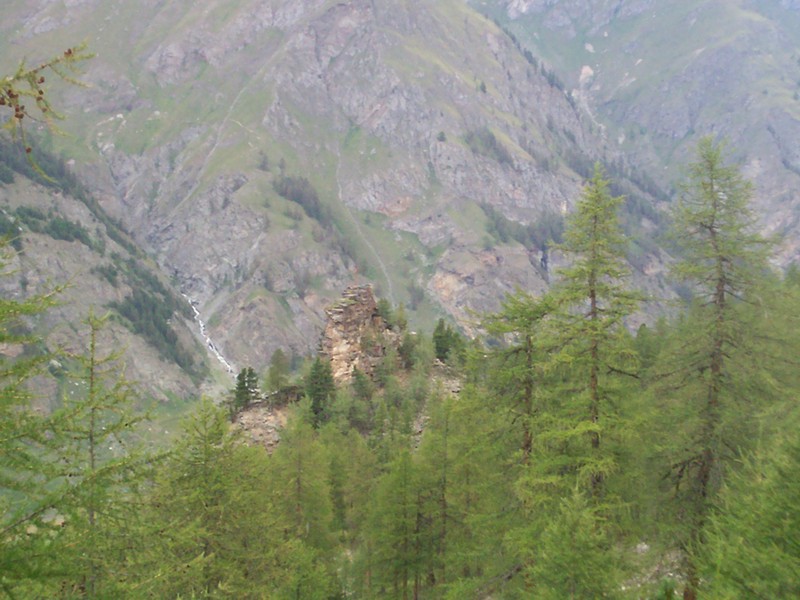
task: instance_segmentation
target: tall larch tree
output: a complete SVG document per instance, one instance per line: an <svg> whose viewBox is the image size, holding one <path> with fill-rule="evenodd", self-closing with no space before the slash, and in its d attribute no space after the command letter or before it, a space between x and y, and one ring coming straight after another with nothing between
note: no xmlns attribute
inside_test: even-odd
<svg viewBox="0 0 800 600"><path fill-rule="evenodd" d="M555 344L558 349L552 358L565 369L567 385L562 392L562 402L573 406L570 412L578 418L573 429L588 436L591 448L578 468L587 475L589 489L593 497L601 497L604 478L614 467L612 456L600 448L603 435L609 432L618 378L633 375L636 368L635 357L624 322L638 307L641 297L627 286L629 270L625 257L625 241L618 214L624 198L610 194L610 182L598 163L574 211L567 219L563 243L559 247L572 261L570 265L560 270L552 294L556 307L554 320Z"/></svg>
<svg viewBox="0 0 800 600"><path fill-rule="evenodd" d="M533 449L535 420L540 413L541 392L545 376L544 363L549 343L547 321L551 316L554 307L551 296L536 298L522 291L518 291L504 299L501 311L486 318L483 323L488 333L503 339L511 338L508 344L495 353L498 368L491 370L492 388L502 395L511 413L511 422L521 427L520 451L522 464L528 464Z"/></svg>
<svg viewBox="0 0 800 600"><path fill-rule="evenodd" d="M273 483L272 498L281 520L285 537L291 541L289 555L299 557L297 567L293 571L292 583L283 589L285 593L310 598L327 596L333 581L330 569L337 547L334 531L334 511L331 486L331 458L318 437L318 433L304 417L308 410L307 406L301 405L282 433L280 443L272 455L267 468L268 477Z"/></svg>
<svg viewBox="0 0 800 600"><path fill-rule="evenodd" d="M722 600L733 600L741 598L800 598L800 539L796 534L800 527L800 444L794 435L797 423L795 418L789 435L782 442L760 450L745 461L745 468L727 477L706 530L706 540L700 559L700 591L704 597Z"/></svg>
<svg viewBox="0 0 800 600"><path fill-rule="evenodd" d="M493 378L509 390L504 396L514 402L518 421L523 422L522 459L515 487L519 518L507 535L507 545L518 561L520 593L544 597L569 597L576 585L582 590L577 597L599 597L609 589L608 577L594 580L599 571L580 571L579 565L605 565L605 574L618 570L609 546L611 523L606 478L615 468L624 392L637 371L633 342L625 327L625 319L638 307L639 295L628 288L624 238L618 215L623 198L612 196L602 168L598 165L568 221L560 249L571 263L559 271L553 286L545 297L536 299L519 292L505 301L502 311L487 321L488 330L511 341L500 357L502 361ZM546 563L547 569L564 574L561 578L544 578L542 568ZM583 542L556 548L559 537ZM572 498L573 502L559 502L559 498Z"/></svg>
<svg viewBox="0 0 800 600"><path fill-rule="evenodd" d="M228 423L225 411L204 398L195 412L183 425L183 434L168 458L158 470L146 506L143 536L148 542L143 548L131 548L128 558L130 575L125 592L115 597L232 597L277 597L279 585L292 573L292 566L284 563L284 557L292 549L284 538L282 524L271 494L273 483L265 467L268 458L264 448L246 445Z"/></svg>
<svg viewBox="0 0 800 600"><path fill-rule="evenodd" d="M282 349L278 348L273 353L270 360L267 377L267 387L269 392L276 392L288 385L291 370L290 359Z"/></svg>
<svg viewBox="0 0 800 600"><path fill-rule="evenodd" d="M157 455L144 451L138 441L138 425L146 418L136 407L137 399L134 388L120 374L124 369L118 354L103 355L100 349L106 331L106 319L90 313L85 321L87 340L87 354L67 358L76 365L62 399L62 408L53 415L60 423L58 434L61 439L59 463L69 484L69 500L61 509L67 524L65 528L65 546L59 553L69 575L60 586L79 591L85 598L99 598L122 593L118 586L123 576L126 553L139 542L140 531L135 527L139 516L139 493L158 461Z"/></svg>
<svg viewBox="0 0 800 600"><path fill-rule="evenodd" d="M736 438L736 430L758 411L758 398L765 390L751 395L757 351L758 312L750 309L759 302L759 286L764 283L770 245L756 230L756 218L750 207L753 189L736 167L727 165L722 146L707 136L699 142L695 161L689 165L687 180L674 211L674 237L682 257L673 267L674 276L691 287L695 299L672 358L663 364L662 395L681 411L682 446L671 459L674 481L685 520L685 535L682 542L687 558L687 583L683 598L695 600L700 580L693 555L703 543L707 516L719 488L724 468L736 454L741 438Z"/></svg>
<svg viewBox="0 0 800 600"><path fill-rule="evenodd" d="M421 512L417 469L410 451L404 448L388 466L388 470L377 483L369 521L370 537L374 551L372 584L380 597L409 600L414 592L418 578L422 574L426 557L420 551L421 532L419 519Z"/></svg>

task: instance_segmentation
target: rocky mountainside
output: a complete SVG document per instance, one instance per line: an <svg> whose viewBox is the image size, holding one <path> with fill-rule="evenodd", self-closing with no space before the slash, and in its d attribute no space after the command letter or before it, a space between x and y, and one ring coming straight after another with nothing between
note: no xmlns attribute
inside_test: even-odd
<svg viewBox="0 0 800 600"><path fill-rule="evenodd" d="M197 328L189 302L174 292L157 267L119 226L104 213L91 196L60 164L49 157L37 157L37 166L48 171L51 179L44 179L34 172L18 148L0 142L0 170L3 174L0 190L0 235L8 242L3 249L0 291L4 298L20 299L32 295L48 295L55 291L53 306L27 324L57 355L50 367L51 378L39 380L39 399L45 404L71 391L74 356L87 353L89 328L85 321L89 315L109 317L98 338L98 358L119 354L125 373L114 373L137 382L143 401L193 397L210 372L210 362L194 334ZM0 345L0 353L10 358L22 352L38 352L41 348Z"/></svg>
<svg viewBox="0 0 800 600"><path fill-rule="evenodd" d="M609 140L635 164L651 173L663 186L670 186L680 179L680 168L701 135L711 134L726 138L749 178L756 184L758 202L765 231L782 235L781 261L785 264L800 258L800 61L800 3L792 0L663 0L567 0L556 2L544 0L489 0L471 2L516 36L523 47L542 55L564 81L577 101L607 130Z"/></svg>
<svg viewBox="0 0 800 600"><path fill-rule="evenodd" d="M56 102L69 117L62 126L71 135L64 139L42 132L41 143L72 158L108 213L121 220L180 291L192 298L219 350L235 364L263 367L277 347L303 354L316 349L326 307L348 284L373 281L378 295L407 306L412 322L429 327L438 316L449 315L470 330L475 312L495 309L503 295L518 286L535 292L545 289L555 257L546 253L594 160L604 160L629 198L629 229L651 231L657 227L659 189L627 164L604 130L538 59L491 21L459 0L393 2L301 0L144 0L134 3L93 0L9 0L0 7L0 69L10 71L23 56L34 62L86 38L96 57L87 66L88 88L61 89ZM662 288L660 251L652 244L630 247L641 281Z"/></svg>

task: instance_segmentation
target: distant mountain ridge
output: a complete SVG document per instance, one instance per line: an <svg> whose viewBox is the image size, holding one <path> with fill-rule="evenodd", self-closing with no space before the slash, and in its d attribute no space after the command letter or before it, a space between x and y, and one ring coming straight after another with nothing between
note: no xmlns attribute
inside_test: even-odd
<svg viewBox="0 0 800 600"><path fill-rule="evenodd" d="M710 134L727 139L734 154L756 186L756 199L765 232L782 235L781 261L784 265L800 259L800 54L800 3L795 1L739 0L730 1L646 0L591 1L493 0L472 3L515 35L525 47L543 56L571 91L608 129L609 137L633 164L647 171L665 188L681 180L680 170L700 136Z"/></svg>

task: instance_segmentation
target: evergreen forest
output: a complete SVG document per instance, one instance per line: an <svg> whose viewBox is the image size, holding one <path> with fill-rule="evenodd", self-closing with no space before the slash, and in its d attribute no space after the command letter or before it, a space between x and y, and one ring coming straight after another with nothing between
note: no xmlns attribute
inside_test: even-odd
<svg viewBox="0 0 800 600"><path fill-rule="evenodd" d="M276 353L263 384L252 367L242 370L228 398L200 398L178 436L166 444L149 441L136 383L120 379L119 358L97 350L105 318L91 313L83 324L88 342L83 353L65 356L44 351L28 323L59 300L57 293L21 299L0 298L0 346L20 351L0 353L0 592L10 598L46 598L489 599L594 599L599 598L772 599L800 597L800 442L798 438L800 270L778 273L769 263L774 241L757 234L751 186L730 162L724 145L705 137L699 144L671 213L672 277L689 292L652 325L631 326L650 299L631 287L620 210L621 202L600 164L594 168L554 250L567 257L545 296L519 291L506 297L499 312L479 316L482 335L469 340L444 320L429 334L410 335L400 308L381 306L403 343L388 351L372 378L356 371L351 384L335 386L329 365L319 356L294 373L284 352ZM289 419L273 452L250 442L229 421L240 410L292 385L302 398L283 407ZM58 374L72 385L53 411L36 410L35 382Z"/></svg>

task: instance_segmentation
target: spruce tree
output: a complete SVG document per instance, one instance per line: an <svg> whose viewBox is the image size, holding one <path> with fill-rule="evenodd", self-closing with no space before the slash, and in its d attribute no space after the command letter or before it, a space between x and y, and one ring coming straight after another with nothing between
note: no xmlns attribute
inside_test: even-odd
<svg viewBox="0 0 800 600"><path fill-rule="evenodd" d="M319 357L318 356L312 364L306 380L305 391L311 403L311 410L313 414L313 424L316 428L327 419L326 411L335 394L336 390L331 368L330 362Z"/></svg>
<svg viewBox="0 0 800 600"><path fill-rule="evenodd" d="M432 335L432 339L436 358L443 362L456 358L460 358L464 350L464 342L457 330L445 323L444 319L440 318Z"/></svg>
<svg viewBox="0 0 800 600"><path fill-rule="evenodd" d="M252 367L244 367L237 375L235 388L231 391L231 399L228 401L229 413L232 419L235 414L260 398L260 393L257 375Z"/></svg>

